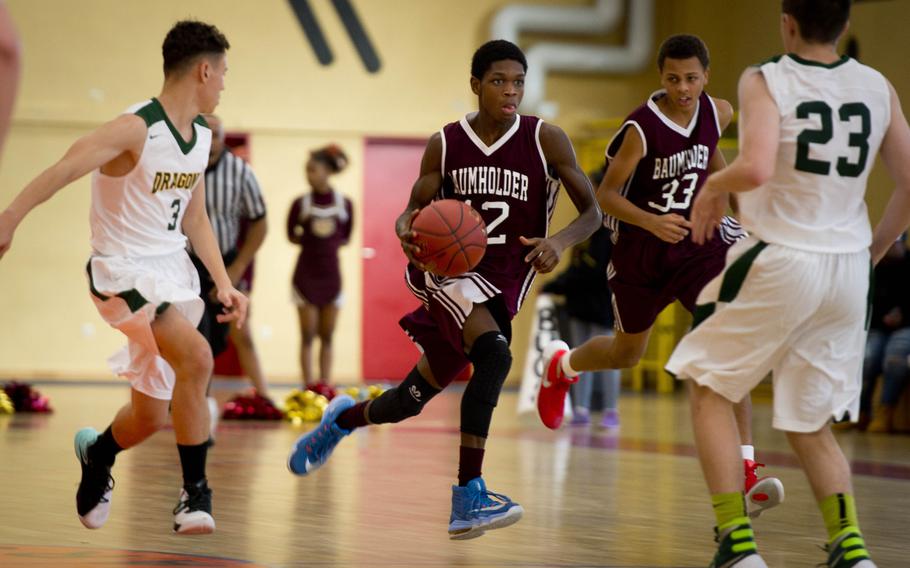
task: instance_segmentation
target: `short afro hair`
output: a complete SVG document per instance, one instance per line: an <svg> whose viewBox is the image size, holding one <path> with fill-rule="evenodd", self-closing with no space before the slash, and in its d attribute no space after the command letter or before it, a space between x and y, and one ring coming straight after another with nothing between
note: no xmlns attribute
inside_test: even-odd
<svg viewBox="0 0 910 568"><path fill-rule="evenodd" d="M223 54L229 49L230 45L225 37L215 26L198 21L190 20L184 20L176 23L167 34L163 43L162 49L164 73L166 77L183 70L200 55L218 55Z"/></svg>
<svg viewBox="0 0 910 568"><path fill-rule="evenodd" d="M505 60L512 60L521 64L525 72L527 71L527 62L524 54L520 48L513 43L506 40L491 40L479 47L475 52L472 59L471 70L471 76L481 80L485 74L490 68L494 62Z"/></svg>
<svg viewBox="0 0 910 568"><path fill-rule="evenodd" d="M782 12L791 16L798 22L801 38L810 43L829 44L835 42L844 30L849 19L851 4L851 0L782 0Z"/></svg>
<svg viewBox="0 0 910 568"><path fill-rule="evenodd" d="M703 41L697 36L684 34L672 35L664 41L661 45L658 52L658 69L662 72L666 58L680 60L695 57L699 60L704 69L708 69L710 61L707 47Z"/></svg>

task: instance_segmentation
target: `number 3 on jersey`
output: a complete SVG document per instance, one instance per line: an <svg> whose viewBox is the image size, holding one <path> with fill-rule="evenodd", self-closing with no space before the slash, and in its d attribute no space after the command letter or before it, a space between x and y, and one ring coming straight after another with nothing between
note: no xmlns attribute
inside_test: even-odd
<svg viewBox="0 0 910 568"><path fill-rule="evenodd" d="M173 210L173 214L170 222L167 227L168 231L172 231L176 229L180 211L181 205L181 199L176 199L171 203L171 207Z"/></svg>
<svg viewBox="0 0 910 568"><path fill-rule="evenodd" d="M508 203L504 201L486 201L481 206L481 210L485 211L493 209L500 211L499 216L486 225L487 235L487 245L506 244L506 235L502 234L494 236L492 234L497 227L508 218L510 209ZM471 205L471 200L465 200L466 204Z"/></svg>

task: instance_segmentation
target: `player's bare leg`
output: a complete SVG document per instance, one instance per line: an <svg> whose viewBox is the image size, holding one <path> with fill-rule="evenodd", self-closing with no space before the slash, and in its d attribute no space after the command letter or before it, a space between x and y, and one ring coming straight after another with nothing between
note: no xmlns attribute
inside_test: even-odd
<svg viewBox="0 0 910 568"><path fill-rule="evenodd" d="M698 385L690 381L690 400L693 429L698 456L710 494L715 515L719 548L711 566L742 566L767 567L758 555L750 520L747 515L742 482L740 439L733 403L709 388Z"/></svg>
<svg viewBox="0 0 910 568"><path fill-rule="evenodd" d="M333 336L339 311L337 306L333 304L329 304L320 308L318 314L318 334L320 342L319 362L320 376L320 381L330 384L333 358Z"/></svg>
<svg viewBox="0 0 910 568"><path fill-rule="evenodd" d="M502 385L511 366L512 359L508 341L485 304L475 304L463 327L463 336L465 351L474 366L474 372L462 398L461 407L461 439L459 458L458 484L452 488L452 508L449 527L450 538L460 540L475 538L492 529L504 528L520 520L523 513L522 507L504 495L498 495L487 490L481 471L485 450L485 444L494 409L497 404Z"/></svg>
<svg viewBox="0 0 910 568"><path fill-rule="evenodd" d="M115 441L120 448L127 449L137 445L168 424L170 401L153 398L133 389L131 393L131 402L121 408L117 414L111 425L112 433Z"/></svg>
<svg viewBox="0 0 910 568"><path fill-rule="evenodd" d="M207 485L205 468L210 430L209 408L206 399L206 389L213 366L211 349L205 339L188 320L171 306L158 316L152 324L152 330L162 356L174 370L176 378L171 407L175 434L183 472L183 487L175 514L174 530L180 534L207 534L214 531L215 525L212 517L211 492Z"/></svg>
<svg viewBox="0 0 910 568"><path fill-rule="evenodd" d="M816 432L807 433L787 432L788 441L799 459L821 510L830 541L826 548L832 555L840 555L846 549L859 560L856 568L874 568L860 531L857 516L849 464L832 432L829 423Z"/></svg>
<svg viewBox="0 0 910 568"><path fill-rule="evenodd" d="M315 383L312 372L312 344L316 336L316 330L318 314L317 309L308 303L298 308L298 316L301 335L300 358L300 363L304 387Z"/></svg>
<svg viewBox="0 0 910 568"><path fill-rule="evenodd" d="M648 344L651 328L642 332L636 333L627 333L617 330L614 336L597 336L589 340L580 346L571 350L568 362L571 368L578 372L583 372L604 369L621 369L634 367L642 357Z"/></svg>

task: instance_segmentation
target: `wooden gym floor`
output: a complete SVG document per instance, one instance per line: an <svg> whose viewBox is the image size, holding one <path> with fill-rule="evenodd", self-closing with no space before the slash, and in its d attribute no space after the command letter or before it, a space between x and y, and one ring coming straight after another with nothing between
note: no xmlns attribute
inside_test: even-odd
<svg viewBox="0 0 910 568"><path fill-rule="evenodd" d="M73 503L80 472L71 447L74 432L87 424L102 430L129 393L111 380L110 385L38 384L39 391L50 396L55 414L0 416L0 566L167 566L446 567L630 567L707 566L713 553L713 519L693 447L685 397L624 396L621 403L622 428L616 434L594 427L548 432L532 417L516 417L516 392L505 392L495 416L483 474L491 490L507 494L526 508L522 522L471 541L448 541L446 530L450 506L450 487L457 469L458 391L441 395L416 419L397 425L361 430L341 444L326 467L307 479L294 477L285 468L288 449L297 436L308 428L282 423L222 422L208 463L218 532L205 537L181 537L171 534L172 514L181 481L172 431L164 431L117 459L111 517L106 526L94 532L81 527ZM910 437L890 437L846 432L838 435L853 465L861 525L879 567L910 566ZM807 567L823 561L824 530L808 487L781 434L770 429L769 404L755 404L755 434L759 460L769 464L766 472L780 477L786 485L787 503L765 514L755 523L760 549L770 567Z"/></svg>

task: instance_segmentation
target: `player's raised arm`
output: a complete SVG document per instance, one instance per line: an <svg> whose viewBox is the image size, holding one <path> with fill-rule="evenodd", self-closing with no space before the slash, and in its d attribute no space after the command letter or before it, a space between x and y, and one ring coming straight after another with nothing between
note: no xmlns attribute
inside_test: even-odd
<svg viewBox="0 0 910 568"><path fill-rule="evenodd" d="M749 68L743 74L739 82L740 116L740 153L729 166L709 176L695 200L692 210L692 240L700 244L711 238L726 210L729 200L728 193L750 191L767 182L775 172L779 132L780 115L776 104L769 91L763 75L757 69Z"/></svg>
<svg viewBox="0 0 910 568"><path fill-rule="evenodd" d="M587 239L602 224L602 213L596 201L589 179L578 166L574 150L569 139L562 129L544 122L540 129L540 142L548 166L554 169L579 213L578 217L560 231L548 238L528 238L522 235L521 242L526 245L534 247L525 260L533 263L534 268L541 273L549 272L555 268L563 250Z"/></svg>
<svg viewBox="0 0 910 568"><path fill-rule="evenodd" d="M118 159L134 165L142 151L147 131L146 123L141 117L134 115L122 115L76 141L59 161L44 171L29 183L0 215L0 258L9 249L15 229L32 209L52 197L57 191L88 173Z"/></svg>
<svg viewBox="0 0 910 568"><path fill-rule="evenodd" d="M895 186L883 216L875 228L871 248L872 261L877 264L901 232L905 231L910 223L910 170L907 166L907 162L910 157L910 131L897 94L890 82L889 87L891 95L891 116L890 123L883 139L880 152L884 163Z"/></svg>
<svg viewBox="0 0 910 568"><path fill-rule="evenodd" d="M421 163L419 176L413 187L406 208L396 221L395 230L401 242L403 251L411 263L419 268L424 269L422 265L412 256L419 252L419 247L413 241L415 234L411 229L411 225L419 210L432 202L442 184L442 144L441 135L437 132L431 136L427 144Z"/></svg>

